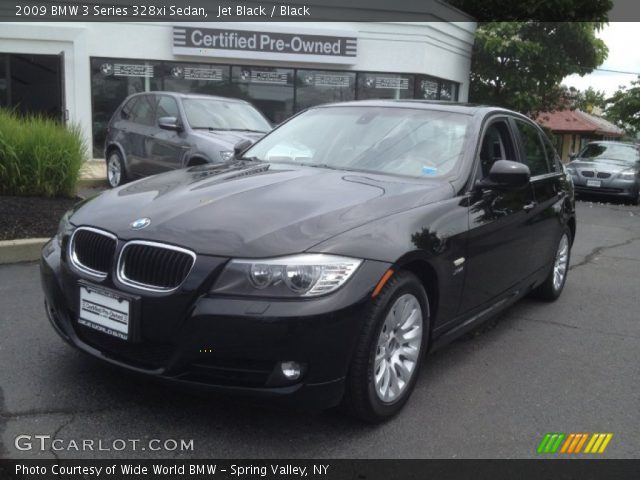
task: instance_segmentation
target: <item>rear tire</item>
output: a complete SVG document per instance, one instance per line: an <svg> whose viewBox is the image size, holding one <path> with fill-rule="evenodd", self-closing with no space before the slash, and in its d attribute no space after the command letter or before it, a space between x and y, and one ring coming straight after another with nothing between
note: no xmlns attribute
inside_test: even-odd
<svg viewBox="0 0 640 480"><path fill-rule="evenodd" d="M422 285L415 275L404 270L393 275L376 298L372 300L366 312L362 331L357 343L347 379L345 397L342 404L349 413L367 422L376 423L389 419L400 411L408 400L417 380L419 368L428 345L430 321L428 298Z"/></svg>
<svg viewBox="0 0 640 480"><path fill-rule="evenodd" d="M556 301L560 296L565 284L569 269L571 246L571 232L569 228L565 226L556 247L556 252L554 258L554 262L548 276L541 285L532 292L534 297L547 301Z"/></svg>
<svg viewBox="0 0 640 480"><path fill-rule="evenodd" d="M124 184L129 180L122 156L117 149L111 149L108 154L106 159L107 175L107 179L111 187L115 188Z"/></svg>

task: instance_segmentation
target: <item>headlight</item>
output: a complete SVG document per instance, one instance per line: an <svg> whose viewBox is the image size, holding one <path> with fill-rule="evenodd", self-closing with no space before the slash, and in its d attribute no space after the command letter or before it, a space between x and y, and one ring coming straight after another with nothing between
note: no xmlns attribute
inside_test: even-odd
<svg viewBox="0 0 640 480"><path fill-rule="evenodd" d="M70 222L70 218L74 211L75 210L71 209L66 212L61 219L59 223L57 232L55 237L57 241L59 246L62 246L62 241L64 236L72 234L74 227Z"/></svg>
<svg viewBox="0 0 640 480"><path fill-rule="evenodd" d="M636 177L636 172L633 170L626 170L619 173L618 178L622 179L623 180L634 180Z"/></svg>
<svg viewBox="0 0 640 480"><path fill-rule="evenodd" d="M567 166L565 167L567 174L574 176L577 175L577 171L576 171L575 167L571 166Z"/></svg>
<svg viewBox="0 0 640 480"><path fill-rule="evenodd" d="M292 256L270 259L241 259L231 260L214 286L211 292L218 293L270 297L311 297L325 294L335 291L345 284L363 261L359 259L321 254L302 254Z"/></svg>
<svg viewBox="0 0 640 480"><path fill-rule="evenodd" d="M230 161L233 157L234 156L234 152L232 151L220 151L220 155L222 160L226 162L226 161Z"/></svg>

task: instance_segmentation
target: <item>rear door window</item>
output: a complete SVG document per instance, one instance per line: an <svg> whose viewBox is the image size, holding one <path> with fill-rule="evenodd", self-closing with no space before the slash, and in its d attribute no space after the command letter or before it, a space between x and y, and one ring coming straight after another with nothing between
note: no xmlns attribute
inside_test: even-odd
<svg viewBox="0 0 640 480"><path fill-rule="evenodd" d="M560 158L552 144L547 135L543 134L542 137L547 156L548 163L550 167L552 172L562 172L562 163Z"/></svg>
<svg viewBox="0 0 640 480"><path fill-rule="evenodd" d="M154 124L154 119L155 105L154 96L150 95L144 95L137 97L137 100L131 112L131 121L140 124L150 126Z"/></svg>
<svg viewBox="0 0 640 480"><path fill-rule="evenodd" d="M121 110L120 115L123 120L131 120L131 115L138 97L134 97L127 102L126 103Z"/></svg>

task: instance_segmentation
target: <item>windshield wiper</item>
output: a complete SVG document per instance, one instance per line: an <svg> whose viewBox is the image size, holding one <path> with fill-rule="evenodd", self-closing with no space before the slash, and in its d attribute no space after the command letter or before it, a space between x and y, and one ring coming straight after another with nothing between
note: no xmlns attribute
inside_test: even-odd
<svg viewBox="0 0 640 480"><path fill-rule="evenodd" d="M191 127L196 130L220 131L233 131L253 133L258 133L262 134L266 133L265 131L248 129L236 128L226 128L212 127L199 126L195 127Z"/></svg>
<svg viewBox="0 0 640 480"><path fill-rule="evenodd" d="M253 133L267 133L264 131L251 129L235 128L229 128L225 130L232 131L239 131Z"/></svg>
<svg viewBox="0 0 640 480"><path fill-rule="evenodd" d="M244 157L237 157L237 160L241 160L248 161L265 163L265 160L260 159L254 156L250 157L246 157L242 156Z"/></svg>
<svg viewBox="0 0 640 480"><path fill-rule="evenodd" d="M270 160L271 163L278 163L292 165L310 167L317 168L321 168L335 170L339 170L344 171L349 169L347 169L334 166L324 163L309 163L292 161L280 160Z"/></svg>

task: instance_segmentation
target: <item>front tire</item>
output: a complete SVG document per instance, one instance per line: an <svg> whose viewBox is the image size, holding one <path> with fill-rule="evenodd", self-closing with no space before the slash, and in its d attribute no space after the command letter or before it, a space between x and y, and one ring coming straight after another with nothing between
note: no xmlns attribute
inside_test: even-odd
<svg viewBox="0 0 640 480"><path fill-rule="evenodd" d="M543 283L533 291L534 296L546 301L554 301L558 299L561 294L565 284L569 268L571 248L571 233L568 227L565 226L557 245L556 252L553 265L549 274Z"/></svg>
<svg viewBox="0 0 640 480"><path fill-rule="evenodd" d="M416 276L409 272L401 271L392 276L381 292L371 303L366 313L363 329L355 350L347 380L344 404L353 416L372 423L380 422L390 418L399 412L407 402L415 385L423 355L427 348L429 336L429 303L424 288Z"/></svg>
<svg viewBox="0 0 640 480"><path fill-rule="evenodd" d="M122 185L128 181L128 177L122 156L118 150L111 150L107 157L106 163L107 165L107 179L111 187L115 188Z"/></svg>

